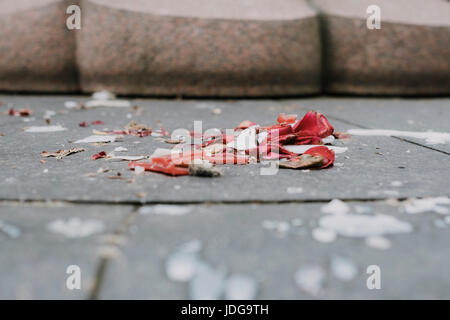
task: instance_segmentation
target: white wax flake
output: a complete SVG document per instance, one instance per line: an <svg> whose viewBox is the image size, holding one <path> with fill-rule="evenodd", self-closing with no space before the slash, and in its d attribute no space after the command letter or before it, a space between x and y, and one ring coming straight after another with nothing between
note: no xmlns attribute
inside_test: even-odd
<svg viewBox="0 0 450 320"><path fill-rule="evenodd" d="M231 142L227 144L227 147L233 148L237 150L243 150L254 149L257 147L256 126L253 126L246 129L239 133L239 135Z"/></svg>
<svg viewBox="0 0 450 320"><path fill-rule="evenodd" d="M287 191L288 194L299 194L303 192L303 188L299 187L288 187L286 191Z"/></svg>
<svg viewBox="0 0 450 320"><path fill-rule="evenodd" d="M348 213L350 209L348 205L344 202L338 199L333 199L332 201L325 205L321 207L321 212L331 214L344 214Z"/></svg>
<svg viewBox="0 0 450 320"><path fill-rule="evenodd" d="M385 250L390 248L391 246L391 241L388 239L384 237L380 236L370 236L372 237L367 237L365 241L366 245L372 248L380 250Z"/></svg>
<svg viewBox="0 0 450 320"><path fill-rule="evenodd" d="M335 241L336 239L336 232L330 229L320 228L316 228L312 230L312 237L317 241L324 243L330 243Z"/></svg>
<svg viewBox="0 0 450 320"><path fill-rule="evenodd" d="M176 251L167 258L165 265L166 274L169 279L173 281L184 282L190 281L196 273L199 261L200 261L198 255L202 247L201 241L196 240L192 240L179 247Z"/></svg>
<svg viewBox="0 0 450 320"><path fill-rule="evenodd" d="M450 133L434 132L432 131L424 132L404 131L396 130L370 129L351 129L346 132L352 135L367 136L387 136L406 137L420 139L424 139L426 143L431 145L436 144L444 144L450 142Z"/></svg>
<svg viewBox="0 0 450 320"><path fill-rule="evenodd" d="M290 229L290 225L288 222L284 221L278 221L264 220L262 223L263 228L270 230L274 230L282 234L287 233Z"/></svg>
<svg viewBox="0 0 450 320"><path fill-rule="evenodd" d="M193 208L189 206L173 205L153 205L151 206L145 206L141 208L140 207L139 213L142 214L150 214L161 215L178 216L185 215L189 213L193 210Z"/></svg>
<svg viewBox="0 0 450 320"><path fill-rule="evenodd" d="M349 259L344 257L338 256L333 256L331 260L331 270L334 276L338 279L342 281L348 281L353 280L356 276L358 272L358 269L355 263Z"/></svg>
<svg viewBox="0 0 450 320"><path fill-rule="evenodd" d="M316 145L284 145L283 148L284 148L291 152L298 154L302 154L307 151L307 150L318 146ZM349 149L346 147L328 146L324 146L326 147L330 150L332 150L337 154L343 153L347 151Z"/></svg>
<svg viewBox="0 0 450 320"><path fill-rule="evenodd" d="M50 231L66 236L68 238L81 238L90 236L97 233L103 232L105 227L103 222L99 220L95 219L89 219L83 220L77 217L73 217L67 220L58 219L51 222L47 226Z"/></svg>
<svg viewBox="0 0 450 320"><path fill-rule="evenodd" d="M86 102L84 105L86 108L105 107L109 107L124 108L131 107L131 103L129 101L125 100L91 100Z"/></svg>
<svg viewBox="0 0 450 320"><path fill-rule="evenodd" d="M324 138L323 137L322 142L325 144L330 144L335 141L335 137L332 135L329 136Z"/></svg>
<svg viewBox="0 0 450 320"><path fill-rule="evenodd" d="M59 125L53 125L51 126L35 126L29 127L25 129L25 132L34 133L39 133L54 132L65 131L68 129Z"/></svg>
<svg viewBox="0 0 450 320"><path fill-rule="evenodd" d="M449 224L450 226L450 216L446 216L444 219L445 223Z"/></svg>
<svg viewBox="0 0 450 320"><path fill-rule="evenodd" d="M112 100L116 98L115 94L111 92L104 90L100 91L98 91L93 93L92 95L92 99L97 100Z"/></svg>
<svg viewBox="0 0 450 320"><path fill-rule="evenodd" d="M251 300L255 299L257 292L258 287L257 282L254 278L244 274L233 274L226 280L225 287L225 299L230 300Z"/></svg>
<svg viewBox="0 0 450 320"><path fill-rule="evenodd" d="M128 151L128 149L121 146L117 147L114 149L114 152L124 152Z"/></svg>
<svg viewBox="0 0 450 320"><path fill-rule="evenodd" d="M303 225L303 220L299 218L295 218L291 220L291 225L295 227L299 227Z"/></svg>
<svg viewBox="0 0 450 320"><path fill-rule="evenodd" d="M440 214L450 214L450 208L441 205L450 205L450 197L435 197L433 198L428 198L418 199L412 198L401 203L406 213L413 214L421 213L426 212L434 212Z"/></svg>
<svg viewBox="0 0 450 320"><path fill-rule="evenodd" d="M221 298L223 294L224 287L226 274L225 270L222 268L215 269L207 264L203 262L199 262L197 265L195 274L189 283L189 298L195 300L216 300Z"/></svg>
<svg viewBox="0 0 450 320"><path fill-rule="evenodd" d="M298 287L302 290L311 295L316 296L320 295L322 291L325 278L326 274L324 270L319 266L304 266L295 271L294 279Z"/></svg>
<svg viewBox="0 0 450 320"><path fill-rule="evenodd" d="M355 206L355 210L357 213L364 214L368 214L373 212L373 208L372 208L368 206L362 206L360 205L358 206L359 205Z"/></svg>
<svg viewBox="0 0 450 320"><path fill-rule="evenodd" d="M66 101L64 104L65 107L69 109L77 108L79 105L80 104L74 101Z"/></svg>
<svg viewBox="0 0 450 320"><path fill-rule="evenodd" d="M106 143L115 142L121 136L113 135L91 135L93 136L86 137L86 138L75 141L74 143L78 144L83 143Z"/></svg>
<svg viewBox="0 0 450 320"><path fill-rule="evenodd" d="M447 225L445 221L440 219L435 219L433 222L433 225L434 223L435 227L440 228L447 228Z"/></svg>
<svg viewBox="0 0 450 320"><path fill-rule="evenodd" d="M181 150L171 149L161 148L157 148L150 157L151 158L155 158L164 156L174 154L179 154Z"/></svg>
<svg viewBox="0 0 450 320"><path fill-rule="evenodd" d="M44 169L43 172L44 173L48 173L50 171L48 169Z"/></svg>
<svg viewBox="0 0 450 320"><path fill-rule="evenodd" d="M107 160L111 160L128 161L137 161L142 160L147 158L147 156L133 156L121 155L117 155L111 154L107 159Z"/></svg>
<svg viewBox="0 0 450 320"><path fill-rule="evenodd" d="M145 172L145 168L140 166L136 166L138 167L135 167L134 173L137 175L139 175Z"/></svg>
<svg viewBox="0 0 450 320"><path fill-rule="evenodd" d="M403 186L403 183L400 181L392 181L390 184L390 185L395 187L399 187Z"/></svg>
<svg viewBox="0 0 450 320"><path fill-rule="evenodd" d="M57 114L56 113L56 112L52 110L46 110L44 115L44 119L49 119Z"/></svg>
<svg viewBox="0 0 450 320"><path fill-rule="evenodd" d="M9 237L13 239L18 238L21 234L21 232L19 228L15 226L0 220L0 232L4 233L5 234Z"/></svg>
<svg viewBox="0 0 450 320"><path fill-rule="evenodd" d="M379 214L369 216L367 215L342 214L340 215L331 215L320 218L319 223L321 227L335 231L339 235L350 237L362 237L379 236L387 234L398 234L411 232L413 229L412 225L407 222L401 221L391 215Z"/></svg>

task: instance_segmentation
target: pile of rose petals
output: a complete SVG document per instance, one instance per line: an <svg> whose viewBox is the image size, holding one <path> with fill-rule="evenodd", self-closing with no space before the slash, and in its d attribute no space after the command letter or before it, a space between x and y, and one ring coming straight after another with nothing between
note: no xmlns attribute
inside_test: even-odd
<svg viewBox="0 0 450 320"><path fill-rule="evenodd" d="M308 168L319 169L327 168L333 165L335 157L334 151L324 146L323 139L333 135L334 129L323 114L313 111L308 111L302 119L297 120L297 115L280 114L277 119L277 124L270 126L260 126L249 120L242 121L235 129L219 130L215 133L203 134L195 132L190 132L190 137L193 142L186 142L187 138L172 137L167 143L177 143L175 147L166 154L151 157L151 162L141 162L133 161L128 164L130 168L142 167L147 171L152 171L174 176L189 174L189 165L195 161L204 161L214 164L242 164L255 163L264 160L280 160L279 168L304 169ZM313 145L301 155L287 150L288 145Z"/></svg>

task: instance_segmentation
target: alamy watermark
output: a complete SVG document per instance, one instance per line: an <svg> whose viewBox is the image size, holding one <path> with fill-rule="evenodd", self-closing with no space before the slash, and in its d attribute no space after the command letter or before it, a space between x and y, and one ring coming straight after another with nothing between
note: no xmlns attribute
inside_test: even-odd
<svg viewBox="0 0 450 320"><path fill-rule="evenodd" d="M371 30L377 29L381 29L381 10L379 6L375 5L371 5L367 7L366 12L369 16L367 17L366 24L367 28Z"/></svg>
<svg viewBox="0 0 450 320"><path fill-rule="evenodd" d="M66 13L70 15L66 20L66 25L69 30L77 30L81 29L81 8L77 5L71 5L67 7L66 12Z"/></svg>
<svg viewBox="0 0 450 320"><path fill-rule="evenodd" d="M381 270L379 266L377 265L371 265L367 267L366 272L366 273L371 275L367 278L366 285L369 290L372 290L377 289L377 290L381 289Z"/></svg>
<svg viewBox="0 0 450 320"><path fill-rule="evenodd" d="M66 273L70 275L66 278L66 288L69 290L80 290L81 288L81 268L77 265L69 265L66 269Z"/></svg>

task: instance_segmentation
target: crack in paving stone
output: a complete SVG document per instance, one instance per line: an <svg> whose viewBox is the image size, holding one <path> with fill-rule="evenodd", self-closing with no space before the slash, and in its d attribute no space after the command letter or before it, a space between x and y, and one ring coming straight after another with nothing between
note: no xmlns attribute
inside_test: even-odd
<svg viewBox="0 0 450 320"><path fill-rule="evenodd" d="M133 222L135 218L139 213L139 207L135 207L123 220L120 226L107 238L103 245L102 249L100 253L100 260L97 267L94 281L91 289L88 296L90 300L98 300L104 283L105 276L109 262L116 256L119 251L120 246L122 242L121 240Z"/></svg>

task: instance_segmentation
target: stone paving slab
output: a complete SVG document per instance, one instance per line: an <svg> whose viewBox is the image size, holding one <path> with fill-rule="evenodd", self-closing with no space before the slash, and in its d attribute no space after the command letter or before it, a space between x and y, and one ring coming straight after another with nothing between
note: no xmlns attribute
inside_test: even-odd
<svg viewBox="0 0 450 320"><path fill-rule="evenodd" d="M450 132L450 124L449 120L450 112L450 99L446 98L426 99L399 99L385 98L357 99L333 97L335 98L319 98L296 100L288 100L285 104L298 104L302 106L317 106L323 112L334 119L340 119L355 125L359 125L366 128L424 132L428 131L445 132ZM425 140L408 137L403 138L431 148L445 152L450 153L450 144L427 144Z"/></svg>
<svg viewBox="0 0 450 320"><path fill-rule="evenodd" d="M200 240L202 244L201 259L215 268L224 266L229 274L244 273L258 280L259 288L256 299L449 299L450 276L447 271L450 266L447 244L450 239L449 228L439 229L432 222L440 216L432 213L413 215L401 213L399 208L382 202L350 202L353 212L357 206L368 208L375 212L390 215L413 226L412 233L386 236L392 243L392 247L386 250L375 249L367 246L362 238L348 238L339 236L335 242L329 243L318 242L312 238L312 230L324 214L320 212L321 204L247 205L205 205L183 206L192 209L190 213L180 216L141 214L136 217L127 234L127 243L122 248L121 259L110 261L104 279L100 297L107 299L185 299L190 297L187 283L172 282L167 278L165 264L167 258L181 245L192 240ZM317 266L326 272L323 293L316 296L307 293L299 289L294 280L296 269L306 266ZM331 260L337 255L349 259L358 269L356 276L349 281L339 280L331 271ZM262 221L289 221L301 218L303 226L293 227L285 234L263 228ZM381 290L368 290L366 284L367 277L366 270L369 265L378 265L381 269Z"/></svg>
<svg viewBox="0 0 450 320"><path fill-rule="evenodd" d="M0 258L0 299L84 299L89 297L89 292L96 277L97 268L100 259L98 254L103 242L101 237L118 229L126 215L131 212L132 207L127 206L72 205L65 203L37 203L31 204L6 202L8 203L0 203L0 221L19 230L18 237L10 237L5 231L0 231L0 241L3 253ZM102 222L103 229L91 235L79 238L70 238L65 234L55 233L49 229L49 225L56 220L68 221L75 216L85 222L91 219ZM69 265L78 265L81 269L81 290L67 290L66 285L66 280L69 275L66 271ZM84 228L81 224L78 229Z"/></svg>
<svg viewBox="0 0 450 320"><path fill-rule="evenodd" d="M41 117L45 110L61 110L63 101L69 97L44 98L42 102L37 98L9 99L4 96L0 100L16 101L16 106L33 104L36 108L35 121L25 123L21 118L2 116L2 130L6 135L1 137L3 152L0 156L0 162L4 169L0 173L2 199L52 199L94 202L192 202L215 201L239 202L258 201L301 201L324 200L333 198L354 199L383 199L387 197L438 196L447 195L449 166L448 155L389 137L354 137L347 141L337 141L335 145L349 147L346 153L337 155L336 166L328 170L306 172L286 170L281 170L274 176L260 176L260 165L236 166L224 166L224 177L213 179L206 179L195 177L169 177L154 173L146 173L135 178L133 183L107 178L120 172L124 178L134 178L133 172L128 170L126 163L103 160L92 161L89 157L100 151L111 151L118 146L127 147L129 155L151 154L157 147L172 147L151 137L141 138L127 136L123 142L117 142L105 146L77 145L68 142L90 136L93 126L82 128L77 125L82 121L102 120L109 129L120 128L131 120L126 116L131 114L131 119L154 126L159 119L169 131L179 128L191 129L195 120L202 120L204 129L215 127L234 127L242 120L247 119L263 124L273 123L279 112L297 112L301 115L311 108L319 109L325 112L335 110L332 114L342 116L337 111L340 104L319 99L287 101L248 101L226 102L153 100L137 100L132 103L142 107L139 117L131 108L101 108L85 111L72 111L52 118L52 123L66 126L69 130L61 132L34 134L21 131L24 126L45 124ZM86 151L61 160L49 159L42 165L40 154L43 150L51 152L76 146L86 147ZM375 108L360 108L342 118L355 123L362 123L363 116ZM344 131L355 126L336 120L330 120L337 130ZM304 192L294 194L287 193L287 187L302 187ZM440 124L443 108L430 106L428 110L438 110L436 120ZM112 171L91 177L100 167ZM222 115L215 115L211 111L217 108L222 110ZM403 187L392 186L393 181L402 181ZM408 108L410 103L406 99L404 109ZM392 121L393 117L386 117L386 121Z"/></svg>

